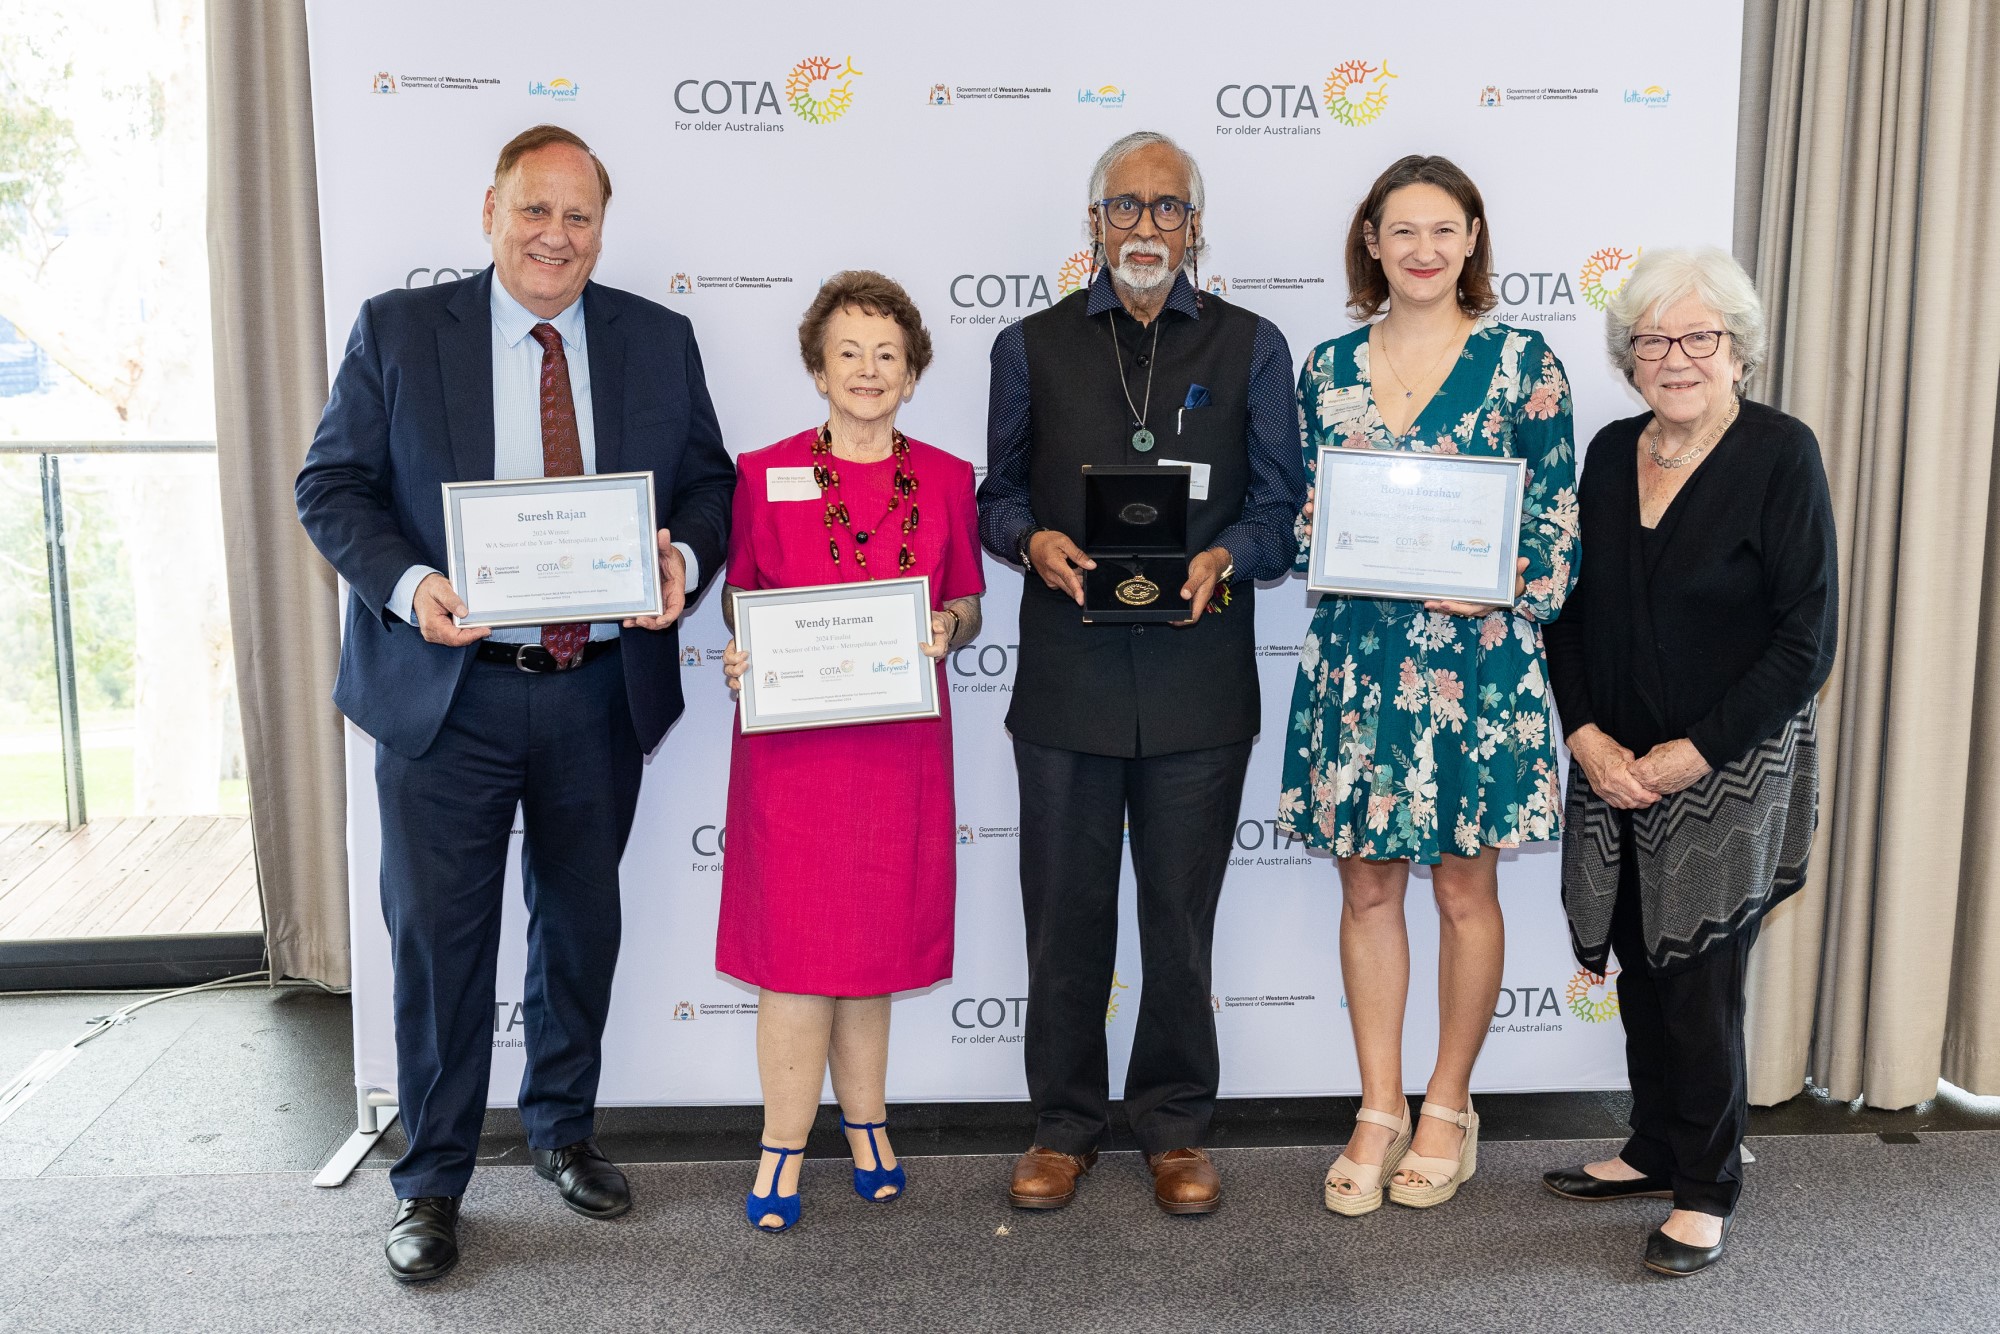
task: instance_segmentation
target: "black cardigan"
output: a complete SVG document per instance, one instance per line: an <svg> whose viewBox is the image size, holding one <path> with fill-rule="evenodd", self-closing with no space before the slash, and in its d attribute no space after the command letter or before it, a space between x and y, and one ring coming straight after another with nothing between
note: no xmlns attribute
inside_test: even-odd
<svg viewBox="0 0 2000 1334"><path fill-rule="evenodd" d="M1837 554L1831 500L1817 441L1802 421L1745 399L1737 419L1673 500L1649 543L1640 525L1637 452L1646 414L1610 423L1591 442L1579 488L1581 575L1558 620L1544 627L1551 681L1565 736L1590 722L1638 755L1665 741L1687 737L1711 767L1720 768L1773 735L1812 698L1830 673L1837 635Z"/></svg>

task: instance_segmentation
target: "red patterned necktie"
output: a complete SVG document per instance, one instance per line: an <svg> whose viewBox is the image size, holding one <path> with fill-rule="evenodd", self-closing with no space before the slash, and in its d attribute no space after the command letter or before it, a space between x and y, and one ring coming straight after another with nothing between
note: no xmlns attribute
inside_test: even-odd
<svg viewBox="0 0 2000 1334"><path fill-rule="evenodd" d="M540 383L540 411L544 477L579 476L584 471L582 453L567 364L560 334L549 323L538 323L529 331L543 349ZM591 626L587 623L560 623L541 626L541 645L554 656L559 666L566 668L588 643Z"/></svg>

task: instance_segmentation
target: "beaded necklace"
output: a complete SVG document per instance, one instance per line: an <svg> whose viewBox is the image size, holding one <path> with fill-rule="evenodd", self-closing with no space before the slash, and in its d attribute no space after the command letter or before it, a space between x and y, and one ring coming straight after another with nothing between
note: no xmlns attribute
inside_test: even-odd
<svg viewBox="0 0 2000 1334"><path fill-rule="evenodd" d="M867 546L905 501L909 503L901 524L903 540L897 561L898 574L906 572L916 563L909 544L920 520L916 497L918 484L907 439L900 431L892 431L892 453L896 468L887 505L881 517L868 529L855 528L847 505L841 494L839 474L833 460L830 427L823 424L812 447L813 476L823 498L830 556L836 568L843 562L841 548L834 530L836 522L846 530L852 540L854 563L870 580L876 576L868 571Z"/></svg>

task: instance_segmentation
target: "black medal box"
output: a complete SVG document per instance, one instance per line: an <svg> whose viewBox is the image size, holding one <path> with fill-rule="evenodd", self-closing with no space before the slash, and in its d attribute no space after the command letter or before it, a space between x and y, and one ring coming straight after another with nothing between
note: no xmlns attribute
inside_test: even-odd
<svg viewBox="0 0 2000 1334"><path fill-rule="evenodd" d="M1090 624L1166 623L1187 619L1189 604L1179 595L1189 576L1188 519L1192 469L1184 465L1085 465L1081 466L1084 495L1083 549L1096 563L1096 569L1082 571L1085 594L1082 620Z"/></svg>

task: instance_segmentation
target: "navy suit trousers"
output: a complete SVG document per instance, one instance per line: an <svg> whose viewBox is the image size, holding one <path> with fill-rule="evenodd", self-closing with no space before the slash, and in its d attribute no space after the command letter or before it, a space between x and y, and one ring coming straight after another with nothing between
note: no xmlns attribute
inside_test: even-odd
<svg viewBox="0 0 2000 1334"><path fill-rule="evenodd" d="M398 1198L461 1195L472 1174L488 1094L506 858L517 803L524 816L523 877L529 924L522 1027L527 1061L518 1103L531 1147L556 1148L592 1135L604 1029L620 939L619 863L633 820L643 764L618 651L564 673L532 674L485 661L473 663L434 744L416 760L377 745L376 778L382 825L381 896L392 947L399 1103L410 1146L390 1174Z"/></svg>

